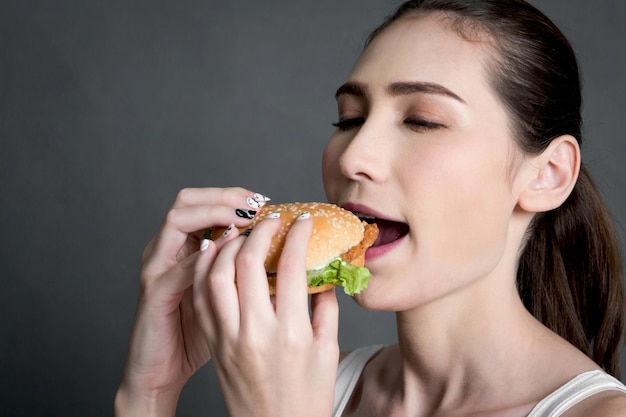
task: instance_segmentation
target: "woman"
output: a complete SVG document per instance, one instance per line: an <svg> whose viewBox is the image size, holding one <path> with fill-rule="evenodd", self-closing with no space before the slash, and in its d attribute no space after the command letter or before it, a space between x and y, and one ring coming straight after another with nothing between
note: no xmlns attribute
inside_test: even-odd
<svg viewBox="0 0 626 417"><path fill-rule="evenodd" d="M128 361L116 400L117 415L173 415L179 393L190 375L212 357L230 415L367 416L415 415L553 416L626 416L626 387L608 374L618 375L618 350L623 330L624 298L619 251L606 210L581 161L580 87L575 57L567 41L553 24L532 6L520 1L409 1L373 33L345 84L337 90L339 120L323 156L323 177L329 201L380 219L382 240L368 251L366 264L373 274L368 289L354 299L364 308L397 312L398 346L364 348L343 356L338 373L337 304L333 291L314 296L309 318L302 260L311 226L305 215L291 230L278 274L277 298L269 300L263 262L272 235L278 230L280 219L265 219L249 237L239 237L232 229L215 241L199 241L199 230L216 225L246 226L251 219L235 213L253 214L268 198L242 189L194 189L181 191L161 230L145 251L141 295ZM304 278L279 280L288 274Z"/></svg>

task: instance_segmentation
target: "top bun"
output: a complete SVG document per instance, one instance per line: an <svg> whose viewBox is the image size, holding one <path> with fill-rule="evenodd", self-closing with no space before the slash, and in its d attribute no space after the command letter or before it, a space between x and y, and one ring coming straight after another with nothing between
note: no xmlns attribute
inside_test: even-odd
<svg viewBox="0 0 626 417"><path fill-rule="evenodd" d="M361 242L364 236L364 226L359 218L352 213L333 204L321 203L283 203L285 204L265 205L254 218L251 227L255 225L270 213L279 212L282 222L281 230L273 238L265 263L265 268L268 273L276 272L278 263L287 234L292 225L303 212L309 212L313 223L313 230L309 242L306 263L306 270L321 268L340 255Z"/></svg>

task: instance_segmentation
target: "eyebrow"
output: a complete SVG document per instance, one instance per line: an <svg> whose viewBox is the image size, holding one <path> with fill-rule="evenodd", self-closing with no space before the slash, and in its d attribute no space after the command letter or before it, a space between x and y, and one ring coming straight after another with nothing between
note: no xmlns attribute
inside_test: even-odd
<svg viewBox="0 0 626 417"><path fill-rule="evenodd" d="M387 91L390 95L395 96L409 95L416 93L434 94L446 96L454 99L462 103L466 103L462 98L452 91L445 87L439 84L427 82L395 82L388 86ZM360 83L348 82L339 87L334 95L336 99L341 95L345 94L360 97L366 97L367 93L367 87Z"/></svg>

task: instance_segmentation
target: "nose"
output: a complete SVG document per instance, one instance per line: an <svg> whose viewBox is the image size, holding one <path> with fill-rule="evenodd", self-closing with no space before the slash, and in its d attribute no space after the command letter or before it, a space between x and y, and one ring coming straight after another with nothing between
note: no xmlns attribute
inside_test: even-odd
<svg viewBox="0 0 626 417"><path fill-rule="evenodd" d="M342 173L345 177L355 181L369 181L377 183L381 183L385 181L389 173L389 154L390 150L389 145L385 140L384 134L368 119L361 127L352 138L344 149L339 159L339 166Z"/></svg>

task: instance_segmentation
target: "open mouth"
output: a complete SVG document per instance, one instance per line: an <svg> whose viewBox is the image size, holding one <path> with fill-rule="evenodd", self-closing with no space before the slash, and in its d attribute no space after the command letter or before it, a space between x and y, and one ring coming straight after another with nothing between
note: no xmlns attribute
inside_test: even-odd
<svg viewBox="0 0 626 417"><path fill-rule="evenodd" d="M371 224L374 223L378 226L379 232L378 236L372 247L376 247L386 245L395 241L407 235L409 231L409 226L405 223L382 219L358 212L354 212L361 220Z"/></svg>

